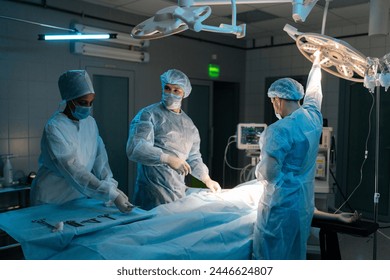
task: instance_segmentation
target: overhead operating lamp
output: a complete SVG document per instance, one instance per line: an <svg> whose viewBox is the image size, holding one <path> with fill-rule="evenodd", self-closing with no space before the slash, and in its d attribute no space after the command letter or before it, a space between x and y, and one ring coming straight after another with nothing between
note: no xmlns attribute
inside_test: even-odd
<svg viewBox="0 0 390 280"><path fill-rule="evenodd" d="M325 35L313 33L304 33L298 32L298 30L290 25L286 24L284 28L288 35L294 39L299 50L306 58L312 62L314 61L313 55L317 50L321 50L321 65L322 69L333 75L349 80L357 82L364 82L365 75L368 70L368 65L366 57L347 43L343 41Z"/></svg>
<svg viewBox="0 0 390 280"><path fill-rule="evenodd" d="M246 24L236 25L236 4L280 3L292 3L293 10L292 15L295 22L304 21L318 0L229 0L216 0L212 1L198 0L178 0L178 6L171 6L158 11L155 16L139 24L132 29L131 36L138 39L156 39L172 35L189 29L196 32L205 31L220 33L234 34L237 38L241 38L245 37L246 31ZM232 7L232 13L231 24L221 24L217 27L203 24L202 22L208 18L211 14L211 5L225 5L230 3Z"/></svg>

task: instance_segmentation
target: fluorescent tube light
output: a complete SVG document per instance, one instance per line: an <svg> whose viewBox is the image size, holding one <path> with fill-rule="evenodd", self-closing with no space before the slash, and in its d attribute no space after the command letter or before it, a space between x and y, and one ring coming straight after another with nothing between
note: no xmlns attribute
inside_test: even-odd
<svg viewBox="0 0 390 280"><path fill-rule="evenodd" d="M149 53L140 51L121 49L103 46L99 45L76 42L73 48L73 53L90 56L100 57L113 59L129 61L136 62L149 62Z"/></svg>
<svg viewBox="0 0 390 280"><path fill-rule="evenodd" d="M38 40L91 40L108 39L112 39L116 38L116 34L112 33L107 33L105 34L77 34L57 35L51 35L39 34L38 36Z"/></svg>
<svg viewBox="0 0 390 280"><path fill-rule="evenodd" d="M147 47L151 44L149 40L145 40L135 39L130 36L130 33L126 33L115 31L88 26L81 24L74 24L74 29L81 33L113 33L117 34L116 39L112 42L116 43L126 45L141 47Z"/></svg>

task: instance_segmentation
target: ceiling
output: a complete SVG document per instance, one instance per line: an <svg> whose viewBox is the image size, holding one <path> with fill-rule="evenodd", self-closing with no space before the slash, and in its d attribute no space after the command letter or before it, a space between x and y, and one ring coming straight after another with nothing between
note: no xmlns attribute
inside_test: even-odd
<svg viewBox="0 0 390 280"><path fill-rule="evenodd" d="M230 34L218 34L204 31L200 32L196 35L194 31L189 30L184 32L188 36L199 36L201 32L203 37L211 41L220 41L223 35L225 38L225 44L229 44L229 41L238 40L250 41L252 42L276 36L283 36L287 34L283 31L284 24L289 24L295 27L301 32L308 32L321 33L326 0L319 0L310 13L305 22L295 23L292 17L292 6L291 1L286 3L239 4L237 4L237 24L246 23L246 36L242 39L236 39L234 35ZM357 33L368 33L367 28L362 28L366 30L357 30L359 26L364 26L368 24L369 18L369 0L334 0L329 2L329 9L326 17L325 34L331 36L326 30L330 30L350 26L358 27L350 29ZM164 8L177 5L177 0L77 0L107 7L124 12L141 16L145 20L155 15L156 12ZM231 24L231 4L227 5L214 5L210 6L212 10L210 17L206 19L203 23L208 25L217 26L222 23Z"/></svg>

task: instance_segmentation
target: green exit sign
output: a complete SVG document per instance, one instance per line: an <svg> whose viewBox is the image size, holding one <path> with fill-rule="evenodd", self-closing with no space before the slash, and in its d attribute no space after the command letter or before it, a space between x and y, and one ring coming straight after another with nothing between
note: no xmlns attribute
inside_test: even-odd
<svg viewBox="0 0 390 280"><path fill-rule="evenodd" d="M218 78L220 74L220 69L219 65L213 64L209 64L208 67L208 73L210 78Z"/></svg>

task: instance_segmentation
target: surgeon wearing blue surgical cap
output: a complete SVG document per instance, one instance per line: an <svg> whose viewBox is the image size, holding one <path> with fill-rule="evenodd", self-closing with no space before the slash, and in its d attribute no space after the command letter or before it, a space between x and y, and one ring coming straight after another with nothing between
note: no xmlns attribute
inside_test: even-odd
<svg viewBox="0 0 390 280"><path fill-rule="evenodd" d="M209 177L208 167L203 163L200 151L200 139L199 132L190 118L181 108L182 100L189 96L192 88L188 78L182 71L171 69L160 75L162 89L161 102L150 105L140 110L130 124L129 135L127 146L127 155L130 160L137 162L138 169L133 201L135 205L147 210L159 205L171 202L184 197L188 188L185 184L185 176L189 174L202 181L213 192L220 192L220 185Z"/></svg>
<svg viewBox="0 0 390 280"><path fill-rule="evenodd" d="M268 91L275 113L279 120L269 126L260 137L260 160L256 167L256 178L265 185L264 192L259 202L253 241L253 259L271 259L275 260L296 259L305 259L307 242L310 232L310 228L314 210L314 190L315 166L323 120L321 112L322 95L321 80L320 53L316 52L314 60L308 79L308 83L305 95L302 85L293 79L287 78L279 79L272 84ZM300 100L304 97L303 104L300 106Z"/></svg>
<svg viewBox="0 0 390 280"><path fill-rule="evenodd" d="M31 198L34 205L46 203L62 204L74 199L86 197L91 197L107 202L113 202L120 211L129 212L132 208L127 197L118 187L117 181L113 178L104 144L99 134L97 125L94 118L90 115L95 94L91 80L86 71L82 70L71 70L64 73L59 77L58 84L62 99L66 106L63 112L57 111L48 121L45 125L41 141L41 154L39 160L39 169L32 185Z"/></svg>

